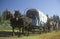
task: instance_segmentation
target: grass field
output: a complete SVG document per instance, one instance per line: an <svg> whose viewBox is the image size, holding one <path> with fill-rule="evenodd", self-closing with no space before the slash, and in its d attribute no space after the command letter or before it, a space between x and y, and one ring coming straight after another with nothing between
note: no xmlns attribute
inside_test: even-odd
<svg viewBox="0 0 60 39"><path fill-rule="evenodd" d="M7 27L6 26L0 26L0 31L3 31L3 32L0 32L0 39L60 39L60 31L57 32L57 31L54 31L54 32L44 33L44 34L34 34L27 37L27 36L20 36L19 38L18 36L10 36L11 35L12 29L10 26L7 26ZM14 31L17 32L17 30ZM7 30L7 29L9 29ZM7 31L7 32L6 32Z"/></svg>
<svg viewBox="0 0 60 39"><path fill-rule="evenodd" d="M60 39L60 31L53 31L55 32L51 32L42 34L37 34L31 35L27 37L28 36L21 36L19 37L15 36L11 37L13 36L7 37L0 37L0 39Z"/></svg>

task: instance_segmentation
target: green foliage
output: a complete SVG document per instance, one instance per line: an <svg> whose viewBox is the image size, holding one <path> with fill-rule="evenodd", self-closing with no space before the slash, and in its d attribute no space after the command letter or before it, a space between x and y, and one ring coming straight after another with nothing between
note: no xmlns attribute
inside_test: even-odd
<svg viewBox="0 0 60 39"><path fill-rule="evenodd" d="M8 20L3 20L0 24L0 30L11 30L10 21Z"/></svg>
<svg viewBox="0 0 60 39"><path fill-rule="evenodd" d="M57 15L53 15L53 19L58 22L59 22L59 16Z"/></svg>
<svg viewBox="0 0 60 39"><path fill-rule="evenodd" d="M0 23L1 21L1 15L0 17Z"/></svg>

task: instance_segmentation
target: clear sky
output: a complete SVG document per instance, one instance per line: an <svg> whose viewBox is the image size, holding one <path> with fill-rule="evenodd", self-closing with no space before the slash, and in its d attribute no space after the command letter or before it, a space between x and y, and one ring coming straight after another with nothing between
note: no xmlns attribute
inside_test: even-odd
<svg viewBox="0 0 60 39"><path fill-rule="evenodd" d="M6 8L10 10L12 12L16 11L14 10L20 10L18 11L22 12L23 15L25 11L26 12L27 9L34 8L38 9L43 12L45 13L43 14L48 14L50 16L54 15L52 14L59 15L60 17L60 0L0 0L0 12L3 12Z"/></svg>

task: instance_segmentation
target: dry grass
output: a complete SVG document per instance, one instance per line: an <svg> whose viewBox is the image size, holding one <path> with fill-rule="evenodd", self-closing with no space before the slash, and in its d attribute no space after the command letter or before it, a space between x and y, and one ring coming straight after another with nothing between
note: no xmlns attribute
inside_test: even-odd
<svg viewBox="0 0 60 39"><path fill-rule="evenodd" d="M43 39L60 39L60 31L56 32L55 32L44 34L40 35L40 38Z"/></svg>
<svg viewBox="0 0 60 39"><path fill-rule="evenodd" d="M57 31L53 32L52 32L44 34L36 34L38 35L34 34L36 35L31 35L27 37L28 36L16 37L18 36L8 37L0 37L0 39L60 39L60 31L57 32Z"/></svg>

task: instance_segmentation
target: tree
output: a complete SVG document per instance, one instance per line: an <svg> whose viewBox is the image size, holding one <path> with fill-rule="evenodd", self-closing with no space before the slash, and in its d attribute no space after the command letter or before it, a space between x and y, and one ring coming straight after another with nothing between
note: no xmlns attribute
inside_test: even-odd
<svg viewBox="0 0 60 39"><path fill-rule="evenodd" d="M57 15L53 15L53 17L54 21L59 22L59 16Z"/></svg>
<svg viewBox="0 0 60 39"><path fill-rule="evenodd" d="M0 17L0 23L1 21L1 15Z"/></svg>
<svg viewBox="0 0 60 39"><path fill-rule="evenodd" d="M11 12L7 9L3 12L2 17L3 15L3 20L8 20L10 16L10 14Z"/></svg>

